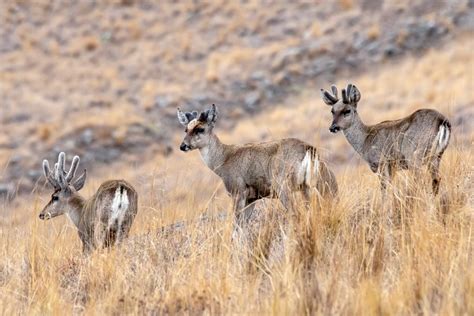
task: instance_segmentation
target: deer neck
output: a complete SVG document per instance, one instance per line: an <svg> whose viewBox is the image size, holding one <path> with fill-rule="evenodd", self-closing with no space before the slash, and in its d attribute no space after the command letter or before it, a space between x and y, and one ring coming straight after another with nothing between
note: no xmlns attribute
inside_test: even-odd
<svg viewBox="0 0 474 316"><path fill-rule="evenodd" d="M86 201L83 197L78 194L75 194L70 198L69 203L69 209L67 213L70 219L79 231L82 231L86 228L84 227L86 220L85 222L85 217L84 210L86 205Z"/></svg>
<svg viewBox="0 0 474 316"><path fill-rule="evenodd" d="M363 147L366 139L368 135L368 128L362 121L356 111L355 117L354 115L354 120L351 126L343 131L345 136L348 141L357 152L362 155L363 151Z"/></svg>
<svg viewBox="0 0 474 316"><path fill-rule="evenodd" d="M226 151L227 145L223 144L216 135L212 134L208 144L200 149L200 153L203 160L208 167L215 172L216 172L219 167L223 165L223 164L226 159Z"/></svg>

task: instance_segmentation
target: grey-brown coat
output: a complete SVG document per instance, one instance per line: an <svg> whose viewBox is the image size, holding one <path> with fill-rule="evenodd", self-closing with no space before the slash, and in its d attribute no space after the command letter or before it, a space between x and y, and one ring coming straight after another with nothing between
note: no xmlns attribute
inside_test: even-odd
<svg viewBox="0 0 474 316"><path fill-rule="evenodd" d="M364 124L358 115L357 107L361 94L355 85L349 84L346 89L342 89L342 99L338 100L337 89L333 84L331 88L333 94L321 89L321 94L324 102L332 107L333 121L330 128L331 132L335 133L342 130L348 141L353 147L369 165L372 171L380 174L383 191L397 169L418 169L424 165L428 166L432 179L432 188L435 194L438 192L440 179L439 168L441 158L449 143L451 131L451 126L447 118L437 111L430 109L421 109L402 119L391 121L386 121L370 126Z"/></svg>
<svg viewBox="0 0 474 316"><path fill-rule="evenodd" d="M286 207L290 206L290 193L300 191L308 198L311 191L316 191L322 196L334 196L337 192L337 184L334 175L320 158L317 152L316 148L300 140L292 138L269 142L240 145L224 145L212 131L217 118L217 112L214 104L209 110L203 112L198 116L198 112L182 112L178 109L178 118L181 124L186 127L186 135L180 147L182 151L198 149L206 165L222 179L227 190L234 199L234 211L241 210L256 200L266 197L278 197Z"/></svg>
<svg viewBox="0 0 474 316"><path fill-rule="evenodd" d="M83 246L83 251L88 252L99 247L107 247L111 246L127 237L137 212L138 195L133 186L124 180L111 180L104 182L90 199L83 198L78 192L84 185L86 177L86 170L77 180L73 181L74 176L79 163L79 157L75 155L70 170L67 174L64 169L65 153L60 153L53 172L50 171L48 160L43 162L45 176L54 189L51 199L39 215L40 219L49 219L66 213L76 227Z"/></svg>

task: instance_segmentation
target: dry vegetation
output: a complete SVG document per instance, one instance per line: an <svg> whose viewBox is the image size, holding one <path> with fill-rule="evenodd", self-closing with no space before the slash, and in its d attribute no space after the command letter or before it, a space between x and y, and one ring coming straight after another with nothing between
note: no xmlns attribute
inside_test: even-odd
<svg viewBox="0 0 474 316"><path fill-rule="evenodd" d="M140 193L140 210L129 240L118 248L83 257L75 230L65 217L42 223L36 217L47 197L45 193L23 196L13 204L3 206L0 228L0 313L5 314L113 313L272 314L474 314L473 213L474 204L473 97L472 50L463 38L442 49L431 51L421 58L413 58L352 79L362 91L361 116L368 123L401 117L420 107L437 108L453 121L453 139L442 161L441 195L433 197L425 179L414 179L410 174L400 173L391 191L389 201L381 203L378 180L350 149L342 135L329 135L329 108L320 101L317 91L302 91L294 98L281 106L241 122L231 131L216 130L225 142L239 142L295 136L319 145L336 171L340 187L340 200L331 204L313 204L310 211L300 204L297 214L282 214L277 203L259 203L259 213L269 217L266 228L257 227L258 242L247 245L237 245L231 241L232 216L204 221L196 219L202 214L217 214L229 209L230 202L219 180L204 166L197 153L174 153L168 157L147 157L144 164L114 163L113 168L97 170L91 176L84 193L90 195L103 179L120 176L132 180ZM278 260L267 256L270 236L277 236L285 246L285 255ZM181 221L187 224L166 229L161 228ZM178 146L182 134L176 134L173 143ZM349 79L345 78L337 84L345 84Z"/></svg>

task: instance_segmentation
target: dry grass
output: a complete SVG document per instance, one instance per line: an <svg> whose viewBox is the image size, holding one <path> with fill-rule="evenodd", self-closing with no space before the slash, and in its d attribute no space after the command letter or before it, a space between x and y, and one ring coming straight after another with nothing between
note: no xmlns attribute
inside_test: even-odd
<svg viewBox="0 0 474 316"><path fill-rule="evenodd" d="M472 297L474 293L472 233L472 181L466 176L474 163L473 153L452 147L443 163L443 191L436 199L408 174L399 174L389 201L384 206L380 201L378 182L363 168L340 174L341 196L338 202L321 206L315 203L309 212L301 204L296 216L289 216L287 225L282 221L269 221L267 228L284 229L285 256L278 262L265 260L266 246L265 234L249 249L243 249L231 241L232 219L217 220L199 224L189 221L186 227L163 234L158 227L178 219L170 213L177 212L196 217L202 212L215 213L222 206L228 206L228 200L205 200L202 186L211 179L176 179L177 187L186 187L186 194L176 203L169 201L156 210L151 197L142 197L140 216L133 229L133 237L123 245L107 252L99 251L88 257L82 257L75 231L61 219L45 223L35 220L15 225L3 226L1 232L0 286L2 313L58 313L62 311L96 313L142 313L146 312L311 314L315 313L374 314L382 313L397 314L425 313L460 314L474 312ZM279 212L276 205L266 203L267 212ZM35 217L40 203L35 201L31 216ZM389 208L393 213L391 224L387 219ZM238 253L250 250L250 258Z"/></svg>
<svg viewBox="0 0 474 316"><path fill-rule="evenodd" d="M132 237L124 244L109 251L98 251L89 257L82 256L76 232L64 217L45 223L35 219L47 195L32 194L11 206L2 206L2 212L11 214L0 222L0 313L5 314L121 313L242 314L474 314L473 216L474 202L473 173L474 159L472 122L455 130L452 142L442 161L442 188L438 198L431 195L427 179L414 179L410 173L399 173L387 201L381 202L378 182L365 165L359 166L342 136L329 136L327 129L330 121L328 108L320 102L316 92L303 92L299 97L276 109L240 123L232 132L222 132L222 139L230 143L293 136L318 144L336 169L340 190L340 199L332 204L313 204L309 211L301 204L295 214L283 214L262 227L256 242L246 246L231 242L232 218L200 222L195 219L203 213L216 214L229 209L230 202L218 178L204 167L197 154L174 154L168 158L145 157L146 164L137 166L122 166L121 177L134 180L140 194L140 211L132 230ZM460 108L473 103L473 95L466 92L472 85L472 75L466 75L465 66L473 64L470 48L459 42L442 51L432 51L421 59L411 60L354 79L363 93L360 114L369 123L402 116L421 106L437 108L452 118ZM84 194L89 196L102 179L117 177L116 169L99 170L91 177ZM287 250L278 262L272 255L268 238L277 235ZM260 210L267 214L280 214L277 203L261 203ZM160 228L186 219L186 226L169 231ZM176 145L182 135L176 135Z"/></svg>

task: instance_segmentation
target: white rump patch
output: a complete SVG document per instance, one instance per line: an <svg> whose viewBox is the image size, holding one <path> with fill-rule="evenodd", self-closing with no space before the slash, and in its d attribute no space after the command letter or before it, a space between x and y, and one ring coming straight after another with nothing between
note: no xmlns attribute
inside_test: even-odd
<svg viewBox="0 0 474 316"><path fill-rule="evenodd" d="M439 126L439 130L436 137L437 141L437 143L435 140L436 148L436 154L438 154L443 151L444 151L448 144L450 136L450 131L444 124Z"/></svg>
<svg viewBox="0 0 474 316"><path fill-rule="evenodd" d="M127 212L129 205L129 201L128 197L127 190L123 188L123 192L121 194L121 186L117 187L111 207L111 212L108 223L109 230L115 223L119 224L117 228L121 227L126 212Z"/></svg>
<svg viewBox="0 0 474 316"><path fill-rule="evenodd" d="M311 180L316 177L318 172L319 172L319 162L318 157L315 153L314 161L311 154L311 150L308 150L306 153L304 158L298 171L298 173L297 180L298 184L304 184L308 186L311 186Z"/></svg>

